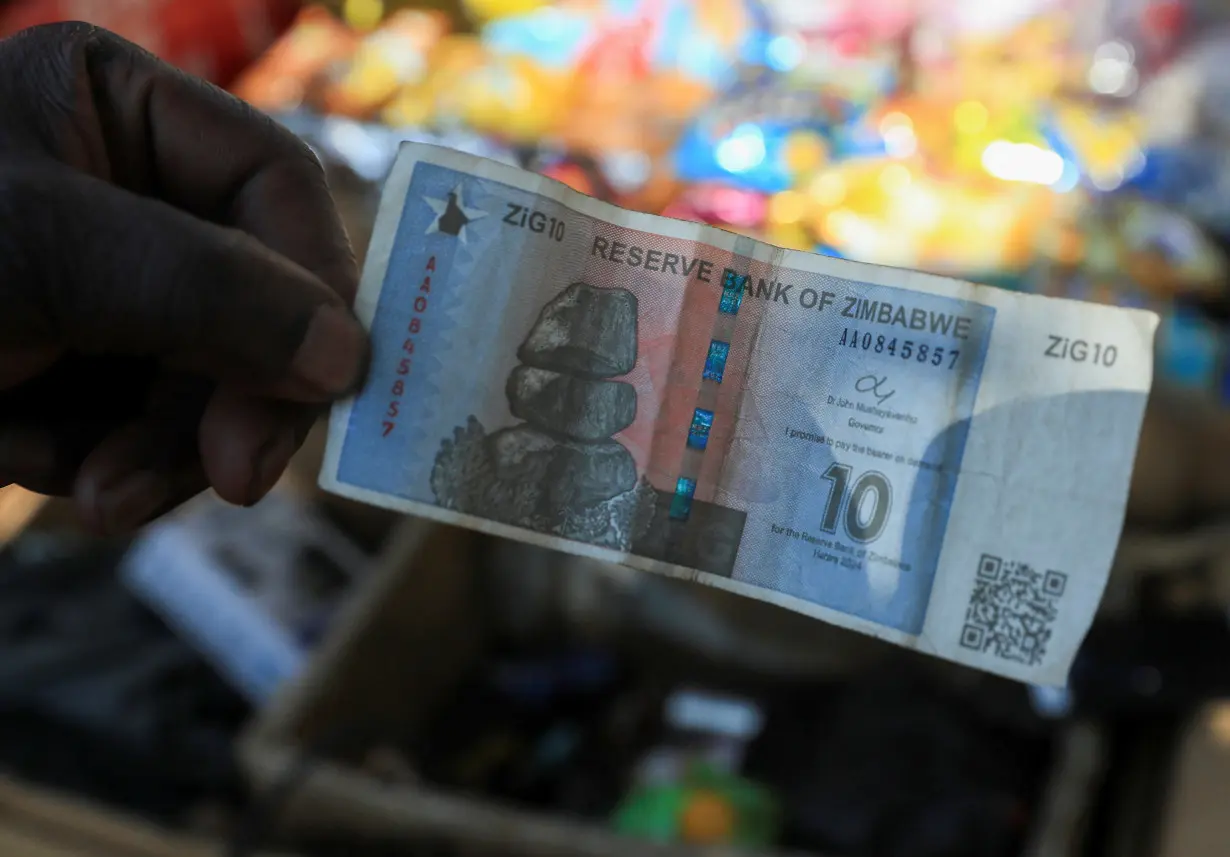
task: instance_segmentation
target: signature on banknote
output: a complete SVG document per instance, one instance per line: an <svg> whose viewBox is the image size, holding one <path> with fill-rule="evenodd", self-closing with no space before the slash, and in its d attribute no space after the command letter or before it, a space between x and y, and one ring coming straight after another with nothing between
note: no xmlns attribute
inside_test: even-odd
<svg viewBox="0 0 1230 857"><path fill-rule="evenodd" d="M885 389L890 383L887 376L870 374L860 377L855 383L856 392L869 393L877 399L878 403L882 404L894 395L896 391L892 389Z"/></svg>

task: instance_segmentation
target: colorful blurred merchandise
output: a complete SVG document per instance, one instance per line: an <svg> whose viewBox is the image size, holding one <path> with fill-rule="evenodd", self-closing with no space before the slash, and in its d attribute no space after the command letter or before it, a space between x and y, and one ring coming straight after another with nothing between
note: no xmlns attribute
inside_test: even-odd
<svg viewBox="0 0 1230 857"><path fill-rule="evenodd" d="M486 23L499 19L524 15L537 11L549 5L552 0L462 0L463 7L470 18L479 23Z"/></svg>
<svg viewBox="0 0 1230 857"><path fill-rule="evenodd" d="M645 784L633 790L615 811L614 826L618 832L658 842L676 842L698 845L762 848L771 845L777 837L780 811L769 789L739 776L719 771L706 766L695 766L679 780Z"/></svg>
<svg viewBox="0 0 1230 857"><path fill-rule="evenodd" d="M807 45L849 54L874 50L877 46L895 43L907 36L916 23L922 4L916 0L831 0L819 3L800 3L795 0L762 0L767 12L779 32L797 36Z"/></svg>
<svg viewBox="0 0 1230 857"><path fill-rule="evenodd" d="M946 181L971 182L993 189L1003 189L1003 182L1021 182L1057 186L1063 177L1064 162L1049 149L1033 106L996 104L990 105L974 98L946 99L907 94L885 99L867 112L861 123L865 151L896 159L920 158L929 172Z"/></svg>
<svg viewBox="0 0 1230 857"><path fill-rule="evenodd" d="M1046 121L1048 142L1051 148L1075 166L1095 190L1107 192L1115 190L1139 174L1147 164L1141 143L1144 131L1142 119L1136 114L1122 109L1105 110L1091 104L1058 99L1049 109Z"/></svg>
<svg viewBox="0 0 1230 857"><path fill-rule="evenodd" d="M1158 73L1146 78L1142 84L1135 105L1148 122L1151 142L1174 145L1184 142L1225 142L1230 136L1230 66L1224 61L1230 46L1230 26L1224 25L1203 34L1191 43L1182 54Z"/></svg>
<svg viewBox="0 0 1230 857"><path fill-rule="evenodd" d="M739 234L756 235L762 233L765 228L768 211L768 196L757 191L728 186L718 183L692 184L661 212L664 216L721 226Z"/></svg>
<svg viewBox="0 0 1230 857"><path fill-rule="evenodd" d="M453 34L442 37L430 54L426 72L419 82L406 85L386 104L381 112L381 119L385 124L399 128L447 127L463 125L462 90L459 84L470 74L482 68L488 55L477 37L469 34Z"/></svg>
<svg viewBox="0 0 1230 857"><path fill-rule="evenodd" d="M772 75L762 75L732 89L700 113L678 142L675 155L677 172L683 180L699 182L721 181L743 188L769 193L790 188L799 176L822 166L830 160L836 132L852 118L854 107L837 97L824 94Z"/></svg>
<svg viewBox="0 0 1230 857"><path fill-rule="evenodd" d="M1126 188L1159 203L1177 208L1223 239L1230 236L1230 118L1230 66L1224 60L1230 44L1230 31L1221 28L1194 42L1179 58L1143 84L1135 105L1147 130L1143 169L1126 184Z"/></svg>
<svg viewBox="0 0 1230 857"><path fill-rule="evenodd" d="M575 77L571 100L563 114L563 122L557 130L557 137L563 143L579 150L592 153L643 151L656 156L669 151L684 124L712 95L706 84L673 72L663 72L644 82L633 80L599 85L582 77Z"/></svg>
<svg viewBox="0 0 1230 857"><path fill-rule="evenodd" d="M495 19L483 29L483 38L494 52L531 56L544 65L562 71L572 71L592 84L643 82L659 74L674 74L706 84L711 91L732 82L736 65L761 51L765 40L764 19L755 0L559 0L527 14Z"/></svg>
<svg viewBox="0 0 1230 857"><path fill-rule="evenodd" d="M548 146L539 144L523 150L521 165L525 168L561 182L581 193L639 211L659 212L680 195L680 185L660 158L656 159L643 152L607 152L591 155L564 147Z"/></svg>
<svg viewBox="0 0 1230 857"><path fill-rule="evenodd" d="M463 0L308 0L320 4L359 33L366 33L378 27L380 23L400 11L408 9L441 13L445 15L453 26L463 30L468 28L469 18Z"/></svg>
<svg viewBox="0 0 1230 857"><path fill-rule="evenodd" d="M1225 337L1222 328L1200 312L1189 307L1179 305L1163 311L1157 332L1155 348L1159 373L1173 386L1195 390L1216 391L1222 398L1228 398L1227 382L1230 378L1227 368Z"/></svg>
<svg viewBox="0 0 1230 857"><path fill-rule="evenodd" d="M782 238L797 236L792 245L807 250L821 244L850 259L875 259L881 263L961 276L1024 269L1032 258L1039 228L1054 214L1054 196L1048 189L1023 182L994 187L984 183L943 181L924 168L918 159L902 160L862 159L843 162L815 175L804 188L775 195L769 203L769 229Z"/></svg>
<svg viewBox="0 0 1230 857"><path fill-rule="evenodd" d="M84 21L107 29L141 46L170 63L192 74L225 85L265 51L293 18L300 4L299 0L13 0L0 6L0 38L30 26L68 20Z"/></svg>
<svg viewBox="0 0 1230 857"><path fill-rule="evenodd" d="M1151 147L1144 152L1142 170L1125 182L1124 189L1185 214L1211 232L1224 239L1230 237L1230 153L1224 145L1202 142L1184 145Z"/></svg>
<svg viewBox="0 0 1230 857"><path fill-rule="evenodd" d="M1005 287L1169 310L1176 299L1202 306L1227 303L1227 260L1208 234L1230 239L1230 78L1221 59L1230 34L1211 29L1194 44L1177 37L1195 26L1187 4L1161 0L1109 4L1103 28L1077 0L454 0L327 0L339 16L310 9L235 89L250 102L284 116L296 107L328 116L317 150L345 152L362 176L379 176L399 138L440 137L491 149L580 191L635 209L711 224L784 246L863 261L922 269ZM450 27L444 9L463 10L476 32ZM1201 337L1188 325L1176 325L1171 342ZM1182 360L1166 360L1178 379L1194 374Z"/></svg>
<svg viewBox="0 0 1230 857"><path fill-rule="evenodd" d="M287 32L233 84L232 92L257 107L270 112L286 111L299 107L307 97L309 86L333 64L351 58L358 44L358 36L324 7L311 6L304 9Z"/></svg>
<svg viewBox="0 0 1230 857"><path fill-rule="evenodd" d="M501 138L511 143L523 144L555 136L568 109L574 81L569 75L547 68L524 56L489 56L483 62L452 83L454 103L458 120L476 131Z"/></svg>
<svg viewBox="0 0 1230 857"><path fill-rule="evenodd" d="M429 81L435 74L456 71L450 49L466 42L464 36L444 49L451 24L444 12L409 9L395 12L372 30L362 35L320 4L306 7L276 44L235 83L231 90L255 106L270 112L283 112L305 107L333 115L368 119L398 98L398 109L417 120L424 109L435 110L435 95L428 95ZM434 56L437 49L448 59L437 64ZM416 110L416 100L428 106Z"/></svg>
<svg viewBox="0 0 1230 857"><path fill-rule="evenodd" d="M1182 0L1136 0L1136 2L1116 4L1110 18L1111 33L1118 39L1131 46L1137 67L1147 75L1169 63L1178 53L1194 22L1188 4Z"/></svg>
<svg viewBox="0 0 1230 857"><path fill-rule="evenodd" d="M1141 200L1127 197L1105 199L1052 220L1043 231L1036 253L1051 266L1050 285L1039 287L1047 294L1118 303L1137 303L1132 294L1137 294L1154 309L1161 309L1175 299L1211 303L1226 295L1227 257L1191 220L1171 210ZM1071 288L1054 285L1067 279L1108 284L1101 294L1075 294Z"/></svg>
<svg viewBox="0 0 1230 857"><path fill-rule="evenodd" d="M932 60L923 72L909 72L905 48L894 46L894 57L884 62L902 64L902 73L892 75L894 91L867 88L859 98L833 80L795 73L785 76L766 75L733 89L704 111L682 139L678 150L679 174L692 181L723 180L767 192L786 191L811 178L809 173L827 162L870 157L907 158L921 152L929 170L943 174L956 173L963 180L998 177L994 168L984 169L987 150L993 158L1009 144L1047 149L1049 162L1063 168L1063 162L1048 149L1042 122L1047 101L1058 91L1063 73L1062 26L1033 18L1005 34L968 36L954 40L949 55Z"/></svg>
<svg viewBox="0 0 1230 857"><path fill-rule="evenodd" d="M613 190L613 201L626 208L659 214L681 196L687 186L678 176L673 167L669 152L653 156L643 151L605 152L599 155L598 162Z"/></svg>
<svg viewBox="0 0 1230 857"><path fill-rule="evenodd" d="M529 14L499 18L483 28L483 42L497 58L515 58L520 83L514 85L532 119L520 132L532 131L579 150L593 153L643 151L658 154L670 146L680 129L730 78L736 64L755 53L764 36L750 0L572 0L546 6ZM480 75L479 87L492 89L490 100L501 100L503 109L479 111L480 126L496 134L518 110L489 77L503 75L505 59L495 59L489 76ZM534 97L536 89L558 109L552 114Z"/></svg>
<svg viewBox="0 0 1230 857"><path fill-rule="evenodd" d="M1192 221L1173 211L1139 200L1124 198L1107 202L1106 207L1112 219L1109 230L1119 241L1119 267L1143 288L1166 299L1182 296L1209 299L1225 294L1228 265L1224 253L1213 244Z"/></svg>
<svg viewBox="0 0 1230 857"><path fill-rule="evenodd" d="M327 112L359 118L369 117L395 97L402 88L421 84L427 75L429 55L449 31L450 23L444 13L408 9L395 13L362 39L345 69L331 77L322 90L322 105Z"/></svg>
<svg viewBox="0 0 1230 857"><path fill-rule="evenodd" d="M699 689L678 688L664 699L660 732L652 746L640 758L632 777L633 785L615 810L613 820L616 831L660 842L677 842L697 845L763 848L775 844L780 834L781 809L771 789L742 775L749 748L762 733L766 714L761 703L750 697L720 695Z"/></svg>
<svg viewBox="0 0 1230 857"><path fill-rule="evenodd" d="M613 201L615 194L613 188L597 162L591 158L570 152L566 149L551 149L540 147L523 162L523 167L560 182L581 193L606 201Z"/></svg>
<svg viewBox="0 0 1230 857"><path fill-rule="evenodd" d="M1224 251L1208 239L1194 222L1174 211L1136 198L1111 196L1080 206L1047 226L1027 287L1033 291L1059 297L1150 309L1162 316L1155 342L1157 377L1166 385L1200 392L1230 402L1230 380L1224 326L1200 308L1225 303L1228 265Z"/></svg>
<svg viewBox="0 0 1230 857"><path fill-rule="evenodd" d="M787 73L796 80L859 104L869 103L892 92L899 84L909 34L917 23L918 3L913 0L832 0L822 3L801 3L796 0L762 0L776 33L766 46L764 64L775 71Z"/></svg>
<svg viewBox="0 0 1230 857"><path fill-rule="evenodd" d="M959 34L952 40L949 60L935 68L924 65L925 72L918 90L960 99L975 99L994 106L1036 105L1054 96L1080 78L1086 63L1069 49L1071 18L1062 12L1028 18L1003 32L987 33L976 31Z"/></svg>

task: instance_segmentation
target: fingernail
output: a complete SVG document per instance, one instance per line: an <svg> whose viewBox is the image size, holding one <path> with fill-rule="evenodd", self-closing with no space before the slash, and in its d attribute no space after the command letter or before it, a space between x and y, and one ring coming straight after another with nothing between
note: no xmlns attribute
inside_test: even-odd
<svg viewBox="0 0 1230 857"><path fill-rule="evenodd" d="M54 469L56 465L56 451L51 439L44 434L33 430L10 428L12 429L0 429L0 472L19 474L45 473Z"/></svg>
<svg viewBox="0 0 1230 857"><path fill-rule="evenodd" d="M165 479L151 471L137 471L102 489L97 500L99 516L108 532L115 533L126 531L146 522L166 504L169 496L169 487Z"/></svg>
<svg viewBox="0 0 1230 857"><path fill-rule="evenodd" d="M285 470L297 447L297 441L294 431L286 430L273 436L259 450L254 464L252 481L249 487L246 505L251 506L258 502L272 489Z"/></svg>
<svg viewBox="0 0 1230 857"><path fill-rule="evenodd" d="M367 351L367 339L365 333L355 318L346 309L325 305L319 308L311 319L305 336L292 361L292 371L303 381L332 396L342 396L354 390L361 382Z"/></svg>

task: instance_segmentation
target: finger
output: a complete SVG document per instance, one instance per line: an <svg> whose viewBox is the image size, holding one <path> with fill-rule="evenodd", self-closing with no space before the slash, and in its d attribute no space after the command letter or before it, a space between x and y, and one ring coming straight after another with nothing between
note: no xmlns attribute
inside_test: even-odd
<svg viewBox="0 0 1230 857"><path fill-rule="evenodd" d="M208 483L197 454L195 432L188 434L171 430L165 420L147 416L121 428L104 440L85 460L75 481L72 492L81 521L96 534L112 535L127 532L169 511L207 488Z"/></svg>
<svg viewBox="0 0 1230 857"><path fill-rule="evenodd" d="M212 85L178 72L146 52L106 31L78 24L59 24L35 29L9 47L7 64L16 72L1 87L15 103L8 113L37 116L43 149L82 170L146 196L155 196L199 217L241 229L319 277L349 303L358 284L354 258L316 157L299 139L267 117Z"/></svg>
<svg viewBox="0 0 1230 857"><path fill-rule="evenodd" d="M72 496L81 465L101 443L123 426L124 422L92 420L85 422L42 423L38 426L0 426L0 479L15 483L33 492L51 496Z"/></svg>
<svg viewBox="0 0 1230 857"><path fill-rule="evenodd" d="M209 482L223 499L240 505L252 505L265 496L281 477L294 454L302 444L318 413L313 408L253 398L232 389L223 388L217 391L209 403L201 422L200 455Z"/></svg>
<svg viewBox="0 0 1230 857"><path fill-rule="evenodd" d="M349 394L362 380L367 360L367 337L339 295L308 271L239 231L209 224L168 205L56 167L35 163L0 174L0 294L6 306L0 317L0 340L15 348L57 344L89 353L154 356L222 380L240 380L252 387L308 401L321 401Z"/></svg>
<svg viewBox="0 0 1230 857"><path fill-rule="evenodd" d="M63 457L57 448L56 438L47 430L22 426L0 426L0 484L18 484L42 494L62 494L69 483L69 474L60 465Z"/></svg>
<svg viewBox="0 0 1230 857"><path fill-rule="evenodd" d="M106 435L144 411L155 368L151 362L117 357L64 357L39 376L0 393L0 478L5 477L39 493L60 495L70 493L80 463Z"/></svg>
<svg viewBox="0 0 1230 857"><path fill-rule="evenodd" d="M127 531L172 508L208 487L198 455L199 424L215 385L203 378L164 372L150 387L143 413L105 436L83 461L74 482L73 494L82 520L96 532L111 534Z"/></svg>
<svg viewBox="0 0 1230 857"><path fill-rule="evenodd" d="M63 356L62 349L54 346L42 346L33 348L11 349L0 348L0 392L19 385L45 372Z"/></svg>

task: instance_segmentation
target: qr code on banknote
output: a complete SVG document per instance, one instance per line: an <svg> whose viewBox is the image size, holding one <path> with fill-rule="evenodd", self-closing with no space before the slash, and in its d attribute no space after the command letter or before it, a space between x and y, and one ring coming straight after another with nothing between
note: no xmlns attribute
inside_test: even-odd
<svg viewBox="0 0 1230 857"><path fill-rule="evenodd" d="M1010 561L985 553L980 559L960 638L961 647L991 653L1001 658L1032 666L1040 664L1044 659L1067 583L1067 574L1053 570L1041 571L1024 562Z"/></svg>

